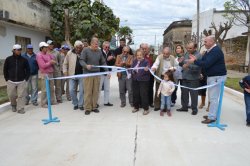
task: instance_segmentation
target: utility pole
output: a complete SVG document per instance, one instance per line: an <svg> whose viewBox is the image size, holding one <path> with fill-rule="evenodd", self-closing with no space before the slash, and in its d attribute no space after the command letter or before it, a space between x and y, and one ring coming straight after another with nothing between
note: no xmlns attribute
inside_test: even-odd
<svg viewBox="0 0 250 166"><path fill-rule="evenodd" d="M199 20L200 8L200 4L199 0L197 0L197 45L199 50L199 48L200 42L199 44L200 39L199 32L200 34L199 29Z"/></svg>

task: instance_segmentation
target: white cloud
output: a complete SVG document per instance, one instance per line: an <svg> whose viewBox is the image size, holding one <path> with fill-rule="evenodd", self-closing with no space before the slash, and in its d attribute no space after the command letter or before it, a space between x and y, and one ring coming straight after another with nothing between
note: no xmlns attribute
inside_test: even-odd
<svg viewBox="0 0 250 166"><path fill-rule="evenodd" d="M104 0L104 3L111 8L116 16L120 18L121 22L120 25L123 26L127 25L132 28L134 37L133 38L136 47L138 47L140 43L145 42L154 45L162 44L163 40L163 35L164 31L168 26L171 22L187 18L192 19L193 15L196 14L196 8L197 8L195 0L167 0L169 1L163 0L130 0L126 1L112 0ZM226 0L210 0L208 1L200 0L200 4L201 12L212 8L223 9L223 5ZM155 39L155 34L156 36L156 42Z"/></svg>

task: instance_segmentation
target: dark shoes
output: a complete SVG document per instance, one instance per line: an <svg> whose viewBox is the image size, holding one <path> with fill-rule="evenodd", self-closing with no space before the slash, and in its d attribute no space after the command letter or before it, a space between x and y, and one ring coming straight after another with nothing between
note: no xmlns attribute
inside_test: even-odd
<svg viewBox="0 0 250 166"><path fill-rule="evenodd" d="M23 107L22 109L18 110L17 113L24 114L25 112Z"/></svg>
<svg viewBox="0 0 250 166"><path fill-rule="evenodd" d="M250 122L247 122L246 125L248 127L250 127Z"/></svg>
<svg viewBox="0 0 250 166"><path fill-rule="evenodd" d="M132 113L135 113L139 111L139 109L134 109L133 108Z"/></svg>
<svg viewBox="0 0 250 166"><path fill-rule="evenodd" d="M80 110L84 110L84 107L79 107Z"/></svg>
<svg viewBox="0 0 250 166"><path fill-rule="evenodd" d="M153 108L154 108L154 105L153 104L149 104L150 107Z"/></svg>
<svg viewBox="0 0 250 166"><path fill-rule="evenodd" d="M74 108L72 109L77 110L78 108L78 106L74 106Z"/></svg>
<svg viewBox="0 0 250 166"><path fill-rule="evenodd" d="M208 119L208 116L206 115L202 117L205 119Z"/></svg>
<svg viewBox="0 0 250 166"><path fill-rule="evenodd" d="M121 107L122 107L122 108L126 106L127 105L123 103L119 106Z"/></svg>
<svg viewBox="0 0 250 166"><path fill-rule="evenodd" d="M154 108L154 111L159 111L161 109L159 108Z"/></svg>
<svg viewBox="0 0 250 166"><path fill-rule="evenodd" d="M32 103L34 106L38 106L39 104L36 102Z"/></svg>
<svg viewBox="0 0 250 166"><path fill-rule="evenodd" d="M206 124L209 124L215 122L216 120L205 119L205 120L200 123Z"/></svg>
<svg viewBox="0 0 250 166"><path fill-rule="evenodd" d="M92 112L87 110L86 110L85 113L85 115L88 115Z"/></svg>
<svg viewBox="0 0 250 166"><path fill-rule="evenodd" d="M192 114L193 115L197 115L198 111L192 111L191 115Z"/></svg>
<svg viewBox="0 0 250 166"><path fill-rule="evenodd" d="M57 103L62 103L62 100L57 100Z"/></svg>
<svg viewBox="0 0 250 166"><path fill-rule="evenodd" d="M97 109L93 109L92 112L98 113L101 112Z"/></svg>
<svg viewBox="0 0 250 166"><path fill-rule="evenodd" d="M112 106L114 105L108 102L107 104L104 104L104 106Z"/></svg>
<svg viewBox="0 0 250 166"><path fill-rule="evenodd" d="M188 112L188 109L180 108L175 111L184 112Z"/></svg>
<svg viewBox="0 0 250 166"><path fill-rule="evenodd" d="M14 104L12 107L12 112L17 112L16 106Z"/></svg>

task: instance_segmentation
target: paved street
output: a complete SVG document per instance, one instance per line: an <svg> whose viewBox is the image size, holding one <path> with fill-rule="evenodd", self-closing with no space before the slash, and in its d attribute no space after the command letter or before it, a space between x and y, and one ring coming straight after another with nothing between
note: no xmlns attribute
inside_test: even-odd
<svg viewBox="0 0 250 166"><path fill-rule="evenodd" d="M249 156L250 138L250 128L245 126L245 117L243 95L226 92L223 103L222 123L228 124L226 130L222 131L217 128L210 128L203 124L201 124L202 116L206 114L205 109L199 110L198 115L192 116L190 111L187 113L176 112L175 109L180 107L180 91L178 91L178 103L173 109L173 117L160 117L159 112L151 111L149 115L143 116L141 111L135 114L131 113L132 108L129 105L124 108L119 108L120 102L118 95L118 82L116 76L113 74L111 84L112 91L111 102L115 105L112 107L104 107L102 102L99 114L91 113L88 117L80 110L74 111L70 102L65 102L62 104L52 107L54 116L59 118L62 122L45 125L42 124L41 120L48 117L47 110L39 107L28 106L26 114L22 115L14 113L10 111L5 111L0 114L0 165L3 166L72 166L167 166L233 166L237 165L244 166L249 166L250 160Z"/></svg>

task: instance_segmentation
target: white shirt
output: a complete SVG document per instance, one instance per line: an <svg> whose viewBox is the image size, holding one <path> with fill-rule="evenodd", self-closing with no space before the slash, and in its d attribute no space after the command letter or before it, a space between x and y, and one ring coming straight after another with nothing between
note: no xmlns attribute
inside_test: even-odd
<svg viewBox="0 0 250 166"><path fill-rule="evenodd" d="M158 92L158 96L160 93L165 96L170 96L173 92L175 90L175 86L173 82L172 81L168 81L162 80L159 87Z"/></svg>
<svg viewBox="0 0 250 166"><path fill-rule="evenodd" d="M162 74L163 74L171 68L170 59L171 58L164 58L163 56L163 69ZM159 57L157 57L152 67L153 68L155 68L157 70L159 66L160 62Z"/></svg>

